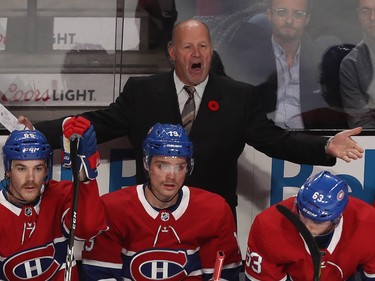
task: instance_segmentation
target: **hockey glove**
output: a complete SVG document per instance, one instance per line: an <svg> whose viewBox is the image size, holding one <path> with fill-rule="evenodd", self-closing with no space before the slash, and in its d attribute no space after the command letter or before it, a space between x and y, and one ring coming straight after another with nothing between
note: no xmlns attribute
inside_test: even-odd
<svg viewBox="0 0 375 281"><path fill-rule="evenodd" d="M64 150L63 161L63 166L66 168L70 168L71 166L70 143L70 139L78 138L78 147L77 151L78 157L78 165L80 172L83 168L88 179L92 180L96 178L98 173L97 171L97 167L100 163L100 157L97 151L96 146L96 134L94 129L89 120L88 120L80 116L78 117L74 117L66 118L63 123L63 146Z"/></svg>

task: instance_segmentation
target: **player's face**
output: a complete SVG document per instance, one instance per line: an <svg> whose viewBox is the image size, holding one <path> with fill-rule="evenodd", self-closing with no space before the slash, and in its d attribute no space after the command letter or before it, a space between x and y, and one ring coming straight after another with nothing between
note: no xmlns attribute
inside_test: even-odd
<svg viewBox="0 0 375 281"><path fill-rule="evenodd" d="M357 10L358 17L362 27L365 33L373 40L375 40L375 0L359 0L359 4Z"/></svg>
<svg viewBox="0 0 375 281"><path fill-rule="evenodd" d="M309 22L310 16L307 12L308 3L307 0L274 0L271 7L267 12L267 15L272 24L273 28L273 33L275 40L280 44L300 40L305 28Z"/></svg>
<svg viewBox="0 0 375 281"><path fill-rule="evenodd" d="M176 195L183 184L188 170L188 166L186 158L179 157L175 157L153 156L149 168L149 175L151 187L153 192L157 198L156 199L153 195L150 203L154 206L153 201L160 207L160 203L159 199L166 202L173 198L177 201Z"/></svg>
<svg viewBox="0 0 375 281"><path fill-rule="evenodd" d="M325 234L331 232L334 228L335 226L333 222L332 221L320 222L318 223L311 220L305 217L301 214L299 216L301 221L303 222L312 235L314 237Z"/></svg>
<svg viewBox="0 0 375 281"><path fill-rule="evenodd" d="M29 203L33 201L40 195L41 191L41 187L46 177L48 172L46 162L45 160L13 160L11 166L11 170L7 174L10 180L9 187L10 192L13 196L9 195L9 200L16 204L21 203L13 197L15 197L23 201L23 200Z"/></svg>
<svg viewBox="0 0 375 281"><path fill-rule="evenodd" d="M207 28L202 23L192 20L191 20L176 27L174 34L173 44L169 48L169 54L175 66L175 70L177 75L183 83L194 86L201 83L207 78L210 68L212 56L212 51L213 53L210 37Z"/></svg>

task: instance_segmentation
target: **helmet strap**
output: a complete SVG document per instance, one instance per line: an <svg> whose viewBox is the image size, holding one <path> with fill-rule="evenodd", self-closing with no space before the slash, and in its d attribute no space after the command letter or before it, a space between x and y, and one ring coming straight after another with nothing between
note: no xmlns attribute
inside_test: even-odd
<svg viewBox="0 0 375 281"><path fill-rule="evenodd" d="M336 218L337 219L332 220L332 222L334 226L333 230L334 229L335 229L338 225L342 217L342 213L341 215Z"/></svg>
<svg viewBox="0 0 375 281"><path fill-rule="evenodd" d="M147 187L155 198L159 201L163 203L168 203L170 202L178 195L179 191L179 189L177 192L173 197L168 200L164 200L160 199L154 192L151 184L150 181L147 185Z"/></svg>
<svg viewBox="0 0 375 281"><path fill-rule="evenodd" d="M20 206L27 204L25 203L29 203L27 201L21 198L19 198L10 191L9 185L8 183L5 187L5 189L8 195L9 196L13 197L16 201L17 202L20 204L18 205L22 205ZM8 200L9 202L9 199Z"/></svg>
<svg viewBox="0 0 375 281"><path fill-rule="evenodd" d="M25 204L34 205L34 203L39 201L40 197L40 194L33 202L29 202L25 200L22 198L20 198L13 193L10 189L10 187L9 189L10 181L9 177L8 177L5 172L5 187L4 185L4 181L2 181L2 184L6 192L6 197L10 197L9 196L13 197L16 201L17 202L12 204L14 204L18 206L24 206ZM12 202L8 200L10 199L6 198L8 201L12 203Z"/></svg>
<svg viewBox="0 0 375 281"><path fill-rule="evenodd" d="M11 203L21 207L25 205L30 205L34 206L35 205L39 202L41 194L34 200L35 201L29 202L21 198L19 198L12 193L9 188L9 186L8 186L4 189L6 189L8 195L9 195L16 199L17 203ZM8 197L7 200L9 201Z"/></svg>

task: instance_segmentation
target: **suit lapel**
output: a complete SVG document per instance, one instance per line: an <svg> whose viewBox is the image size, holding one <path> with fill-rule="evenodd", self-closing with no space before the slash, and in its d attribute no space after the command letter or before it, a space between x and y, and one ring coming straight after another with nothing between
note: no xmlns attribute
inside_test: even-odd
<svg viewBox="0 0 375 281"><path fill-rule="evenodd" d="M169 75L163 76L164 79L160 79L160 83L157 85L156 94L155 107L157 107L160 111L163 116L172 116L176 123L181 123L181 117L178 104L178 100L175 85L173 78L173 72L170 72Z"/></svg>
<svg viewBox="0 0 375 281"><path fill-rule="evenodd" d="M213 116L212 113L212 108L210 111L209 107L209 103L211 102L215 102L219 104L221 103L224 94L220 88L219 83L216 82L217 78L214 74L210 74L207 84L204 91L199 109L196 118L195 122L199 123L201 119L207 121ZM194 129L194 125L193 123L193 127Z"/></svg>

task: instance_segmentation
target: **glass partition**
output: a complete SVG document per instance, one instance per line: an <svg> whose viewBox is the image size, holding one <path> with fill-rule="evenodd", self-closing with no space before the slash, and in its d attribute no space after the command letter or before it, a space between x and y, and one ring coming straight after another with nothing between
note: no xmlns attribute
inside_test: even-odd
<svg viewBox="0 0 375 281"><path fill-rule="evenodd" d="M226 74L231 77L254 85L269 118L274 120L276 124L286 129L314 131L339 130L350 127L361 126L371 128L369 119L375 118L372 113L371 102L366 91L362 92L362 101L358 100L361 90L354 73L347 78L349 85L345 86L340 80L349 75L340 66L343 59L362 38L362 32L357 15L357 1L318 0L314 1L247 1L247 7L243 7L243 0L236 11L217 16L201 16L210 26L216 48L224 65ZM361 119L357 114L367 115ZM343 99L341 95L350 96Z"/></svg>
<svg viewBox="0 0 375 281"><path fill-rule="evenodd" d="M349 0L284 1L256 0L109 0L105 1L91 0L33 0L17 1L5 0L0 9L0 101L17 116L22 114L34 121L50 119L105 107L115 100L130 75L148 75L172 69L167 57L166 45L171 36L172 27L178 21L194 17L203 20L210 29L215 50L212 70L218 72L223 70L231 78L253 84L269 117L279 125L290 130L306 130L324 134L328 132L361 125L371 132L375 127L375 107L372 64L373 55L371 23L374 19L374 7L369 7L364 0L353 1Z"/></svg>
<svg viewBox="0 0 375 281"><path fill-rule="evenodd" d="M157 51L149 47L149 27L150 17L137 0L128 1L120 0L97 1L85 0L74 1L40 0L14 1L8 0L0 9L0 95L1 103L17 116L22 114L34 121L44 120L104 107L115 100L128 75L146 75L169 69L169 63L166 57L165 49Z"/></svg>

